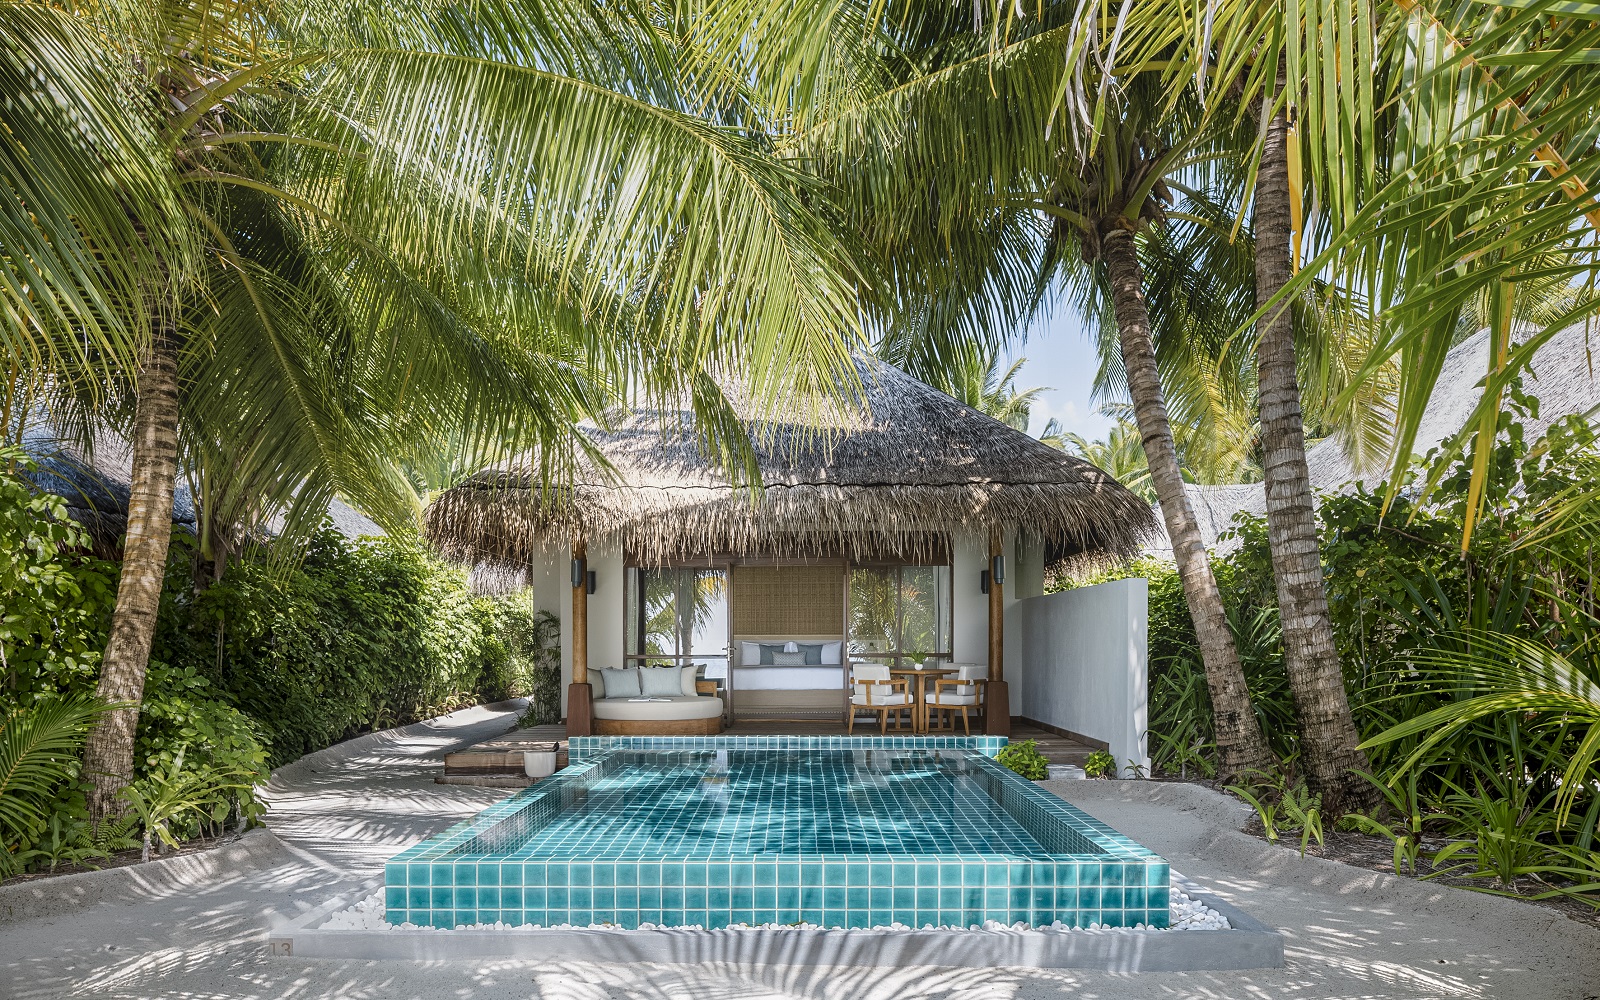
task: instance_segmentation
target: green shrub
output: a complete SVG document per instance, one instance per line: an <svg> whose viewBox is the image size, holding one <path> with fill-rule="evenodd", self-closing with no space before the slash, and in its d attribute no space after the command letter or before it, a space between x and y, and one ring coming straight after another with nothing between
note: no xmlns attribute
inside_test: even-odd
<svg viewBox="0 0 1600 1000"><path fill-rule="evenodd" d="M1118 770L1115 758L1109 751L1098 750L1091 753L1085 761L1084 770L1087 777L1092 778L1113 778L1117 776Z"/></svg>
<svg viewBox="0 0 1600 1000"><path fill-rule="evenodd" d="M1018 743L1010 743L996 755L996 761L1023 777L1032 780L1041 780L1048 777L1048 760L1038 751L1036 740L1026 740Z"/></svg>

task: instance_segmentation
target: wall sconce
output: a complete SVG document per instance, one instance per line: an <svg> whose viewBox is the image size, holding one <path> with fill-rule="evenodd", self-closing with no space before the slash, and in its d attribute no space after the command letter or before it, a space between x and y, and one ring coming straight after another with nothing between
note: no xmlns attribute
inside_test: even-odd
<svg viewBox="0 0 1600 1000"><path fill-rule="evenodd" d="M1002 585L1005 583L1005 559L1003 555L995 555L991 561L991 578L994 583Z"/></svg>
<svg viewBox="0 0 1600 1000"><path fill-rule="evenodd" d="M597 572L587 569L586 558L576 558L571 561L571 584L574 589L584 587L587 594L595 594L597 587Z"/></svg>
<svg viewBox="0 0 1600 1000"><path fill-rule="evenodd" d="M985 569L980 572L980 591L984 594L989 594L991 590L991 575L989 570Z"/></svg>

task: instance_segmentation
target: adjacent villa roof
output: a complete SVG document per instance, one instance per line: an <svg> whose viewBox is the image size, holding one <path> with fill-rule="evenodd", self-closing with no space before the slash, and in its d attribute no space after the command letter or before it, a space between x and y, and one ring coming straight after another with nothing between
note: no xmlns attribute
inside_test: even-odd
<svg viewBox="0 0 1600 1000"><path fill-rule="evenodd" d="M1540 400L1539 415L1523 420L1525 438L1532 443L1555 421L1570 414L1586 414L1592 421L1600 407L1600 358L1595 357L1590 331L1581 323L1558 332L1538 350L1523 381L1524 389ZM1422 455L1459 431L1479 401L1488 349L1488 331L1481 331L1452 348L1446 358L1438 383L1426 406L1414 449ZM1186 485L1206 545L1227 553L1239 545L1238 538L1219 539L1240 511L1265 517L1264 485L1260 482L1235 485ZM1352 492L1359 483L1375 488L1387 476L1387 465L1364 473L1352 464L1338 441L1330 437L1309 448L1307 456L1312 489L1319 493ZM1171 546L1163 533L1151 551L1170 554Z"/></svg>
<svg viewBox="0 0 1600 1000"><path fill-rule="evenodd" d="M1150 507L1108 474L990 418L880 362L859 361L862 398L825 418L782 424L748 422L762 479L759 489L736 484L703 453L685 413L635 412L608 429L581 428L612 468L591 462L579 466L572 484L543 490L533 458L483 471L441 495L425 512L425 531L448 557L510 565L531 563L541 549L579 540L620 542L624 552L647 563L720 553L799 554L853 551L905 553L943 532L1020 528L1043 538L1057 556L1118 556L1136 552L1156 528Z"/></svg>

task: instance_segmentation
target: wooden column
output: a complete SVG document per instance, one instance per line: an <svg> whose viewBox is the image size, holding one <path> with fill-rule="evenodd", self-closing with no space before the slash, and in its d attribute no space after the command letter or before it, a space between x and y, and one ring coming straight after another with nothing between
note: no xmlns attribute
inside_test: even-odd
<svg viewBox="0 0 1600 1000"><path fill-rule="evenodd" d="M580 574L572 589L572 681L568 688L567 711L567 733L569 737L591 735L593 730L592 711L592 688L588 681L587 658L588 623L587 618L587 573ZM586 558L586 547L581 541L573 545L572 558L575 562Z"/></svg>
<svg viewBox="0 0 1600 1000"><path fill-rule="evenodd" d="M991 531L988 568L990 572L988 650L988 683L985 688L985 732L991 735L1009 736L1011 731L1008 686L1004 679L1003 645L1004 623L1003 584L994 579L993 572L997 559L1002 553L1002 536L999 529Z"/></svg>

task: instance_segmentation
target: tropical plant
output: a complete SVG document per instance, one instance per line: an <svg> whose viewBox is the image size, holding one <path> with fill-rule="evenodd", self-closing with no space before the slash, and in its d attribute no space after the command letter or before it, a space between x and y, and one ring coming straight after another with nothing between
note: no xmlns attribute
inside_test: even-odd
<svg viewBox="0 0 1600 1000"><path fill-rule="evenodd" d="M106 711L105 706L86 699L61 699L37 702L23 707L11 707L0 721L0 836L5 837L0 854L0 875L11 875L22 861L14 853L20 841L33 838L49 826L51 815L50 804L63 785L75 778L79 771L78 757L91 724Z"/></svg>
<svg viewBox="0 0 1600 1000"><path fill-rule="evenodd" d="M1114 778L1118 773L1115 758L1108 751L1098 750L1088 755L1085 761L1084 770L1087 777L1092 778Z"/></svg>
<svg viewBox="0 0 1600 1000"><path fill-rule="evenodd" d="M1137 426L1124 419L1119 419L1108 432L1104 441L1089 441L1077 434L1062 431L1058 422L1052 418L1041 433L1041 440L1075 454L1110 474L1126 487L1152 504L1157 500Z"/></svg>
<svg viewBox="0 0 1600 1000"><path fill-rule="evenodd" d="M996 761L1022 777L1032 780L1042 780L1048 777L1049 766L1047 758L1037 749L1037 741L1026 740L1015 743L1010 743L996 755Z"/></svg>
<svg viewBox="0 0 1600 1000"><path fill-rule="evenodd" d="M220 825L227 817L240 793L250 789L259 776L250 771L210 769L202 771L184 769L184 751L180 749L166 768L154 771L122 790L131 814L138 818L143 830L141 861L149 861L153 845L162 844L175 849L181 845L174 826L186 820L206 820Z"/></svg>
<svg viewBox="0 0 1600 1000"><path fill-rule="evenodd" d="M30 99L6 104L1 123L16 176L47 179L12 203L6 248L42 247L39 260L9 253L5 272L20 315L54 304L65 318L7 328L8 361L28 359L27 377L57 381L56 415L88 433L97 419L125 426L134 465L122 576L101 672L101 696L120 705L90 734L87 761L95 815L111 812L131 774L132 745L166 562L176 476L186 468L201 500L200 553L216 562L236 551L242 529L281 513L291 535L313 530L335 492L395 527L414 519L416 500L395 463L450 428L468 428L476 455L540 449L542 468L557 477L571 455L573 423L625 393L689 394L712 449L731 461L742 452L726 403L706 373L713 364L741 371L754 398L773 401L790 385L835 386L846 371L860 268L818 212L804 176L770 155L741 112L741 95L703 50L688 50L642 11L553 2L339 7L238 5L219 12L182 0L150 7L109 0L67 10L40 2L6 3L9 68ZM77 330L94 320L107 349L78 351ZM13 294L42 274L39 304ZM55 265L91 237L97 250Z"/></svg>
<svg viewBox="0 0 1600 1000"><path fill-rule="evenodd" d="M1283 834L1300 833L1300 854L1304 856L1313 838L1320 848L1324 842L1321 797L1308 789L1303 779L1291 783L1284 769L1270 772L1253 772L1245 777L1250 780L1228 786L1227 790L1247 802L1255 811L1266 839L1276 843Z"/></svg>

